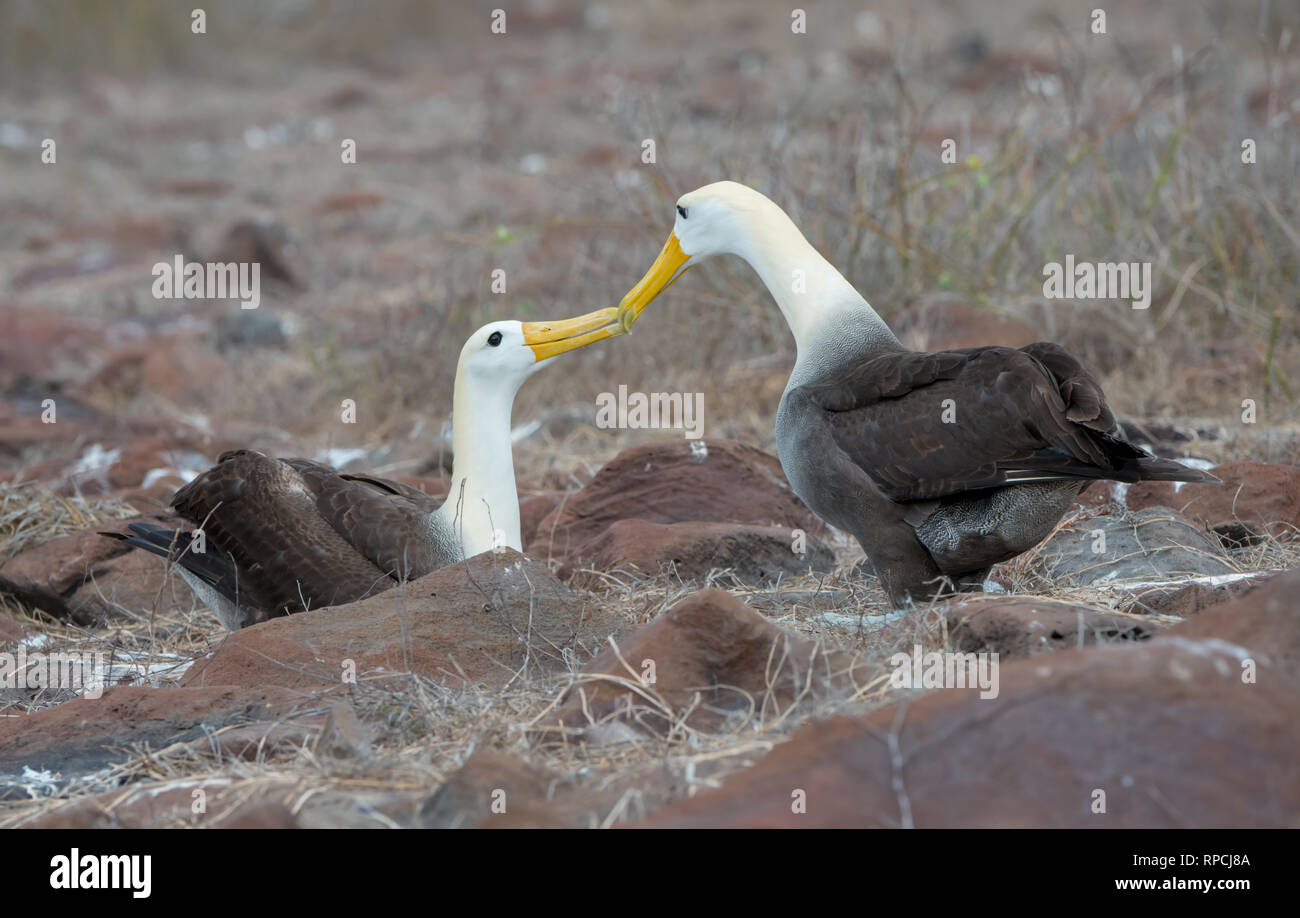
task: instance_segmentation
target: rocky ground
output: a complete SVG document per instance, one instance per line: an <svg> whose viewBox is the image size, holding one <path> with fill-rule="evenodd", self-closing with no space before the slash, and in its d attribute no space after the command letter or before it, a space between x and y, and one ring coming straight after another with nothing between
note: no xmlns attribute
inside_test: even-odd
<svg viewBox="0 0 1300 918"><path fill-rule="evenodd" d="M621 452L579 489L523 496L527 553L492 552L360 602L270 621L227 635L160 561L97 535L131 520L125 502L59 497L47 484L6 488L9 531L25 544L0 567L0 588L9 596L2 641L8 652L102 651L114 686L95 699L44 689L6 689L0 732L0 824L32 826L389 826L1292 825L1300 803L1293 720L1300 711L1300 634L1296 614L1300 468L1247 461L1215 466L1223 486L1093 485L1049 541L996 571L985 594L894 613L842 537L826 529L792 497L773 457L736 442L664 440ZM999 691L990 699L976 687L920 689L891 681L893 653L922 649L998 654ZM31 534L32 493L54 528ZM790 535L808 534L802 558L791 552ZM1096 789L1109 795L1104 814L1092 812Z"/></svg>
<svg viewBox="0 0 1300 918"><path fill-rule="evenodd" d="M158 3L89 24L49 6L0 8L0 656L103 652L112 685L99 699L46 688L0 687L0 826L1293 826L1300 822L1300 621L1300 417L1297 413L1300 194L1295 188L1300 75L1282 30L1300 31L1287 8L1248 23L1224 7L1151 6L1138 22L1112 10L1109 42L1087 40L1069 3L1002 4L995 13L907 3L810 5L809 32L792 45L789 7L759 3L586 5L560 1L513 6L506 40L479 27L492 8L393 3L363 22L334 4L231 8L198 46ZM646 314L633 336L586 349L526 386L514 412L525 552L484 555L367 600L227 632L162 563L97 534L165 515L169 494L229 447L315 457L445 493L451 366L465 334L489 319L562 317L613 303L641 274L668 230L675 194L724 175L764 187L915 348L1057 340L1091 363L1135 442L1213 470L1223 485L1094 484L1042 546L994 570L985 594L893 613L855 547L793 498L773 454L772 415L794 353L786 329L752 275L734 263L700 267ZM1156 263L1152 307L1044 300L1040 267L1064 253ZM263 305L153 299L151 265L179 254L200 261L258 261L263 269ZM617 388L704 393L705 437L595 428L594 397ZM999 691L895 685L892 655L921 650L998 653ZM1260 163L1240 174L1240 137L1259 140ZM945 167L933 152L946 136L959 138L961 161ZM60 60L48 69L26 57L35 36ZM40 164L43 137L59 137L58 166ZM358 163L340 166L339 142L357 138ZM658 140L658 162L640 162L643 139ZM343 398L357 403L357 423L340 423ZM489 289L494 268L508 272L507 293Z"/></svg>

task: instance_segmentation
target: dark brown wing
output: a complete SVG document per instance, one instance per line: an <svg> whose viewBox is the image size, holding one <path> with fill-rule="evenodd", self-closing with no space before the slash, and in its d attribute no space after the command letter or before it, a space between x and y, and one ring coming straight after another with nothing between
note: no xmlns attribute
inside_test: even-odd
<svg viewBox="0 0 1300 918"><path fill-rule="evenodd" d="M411 533L414 512L397 510L388 503L395 498L362 483L343 483L331 469L305 460L280 461L250 450L223 453L215 466L178 491L171 504L182 517L203 528L209 540L233 557L249 587L244 598L256 596L271 607L272 614L352 601L392 585L397 565L383 566L373 559L401 538L370 531L388 521ZM369 509L364 496L374 496L374 522L365 526L350 517ZM365 493L352 502L341 492L349 489Z"/></svg>
<svg viewBox="0 0 1300 918"><path fill-rule="evenodd" d="M352 546L381 570L399 579L410 579L429 572L438 566L431 556L426 517L440 506L440 502L419 490L399 483L367 476L341 475L331 467L308 460L295 458L279 460L297 470L307 485L317 496L317 510Z"/></svg>
<svg viewBox="0 0 1300 918"><path fill-rule="evenodd" d="M347 481L353 481L363 483L390 494L401 496L411 501L416 506L422 508L429 513L436 511L441 505L441 500L419 489L401 482L362 473L339 473L339 477Z"/></svg>
<svg viewBox="0 0 1300 918"><path fill-rule="evenodd" d="M1071 421L1112 436L1119 436L1119 427L1105 400L1104 394L1099 384L1074 356L1058 345L1048 342L1038 342L1022 347L1020 351L1036 359L1054 379L1065 407L1066 417Z"/></svg>
<svg viewBox="0 0 1300 918"><path fill-rule="evenodd" d="M836 444L894 501L922 500L1028 481L1098 478L1139 479L1136 461L1148 454L1110 435L1116 425L1099 386L1074 357L1054 344L1040 343L1021 349L986 347L931 353L900 352L874 357L828 383L805 386L796 393L822 408Z"/></svg>

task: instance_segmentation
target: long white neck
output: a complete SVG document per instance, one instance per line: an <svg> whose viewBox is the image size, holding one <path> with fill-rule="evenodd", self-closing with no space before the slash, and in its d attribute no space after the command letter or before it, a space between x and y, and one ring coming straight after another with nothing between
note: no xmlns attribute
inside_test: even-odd
<svg viewBox="0 0 1300 918"><path fill-rule="evenodd" d="M901 349L898 339L860 293L810 244L784 211L768 200L767 207L747 220L747 231L741 237L735 252L750 264L775 299L795 339L797 349L796 376L804 370L852 352Z"/></svg>
<svg viewBox="0 0 1300 918"><path fill-rule="evenodd" d="M453 401L453 458L452 485L445 503L437 512L452 532L456 544L468 558L494 547L509 547L522 551L518 500L512 455L511 420L514 390L500 385L476 385L474 380L458 372Z"/></svg>

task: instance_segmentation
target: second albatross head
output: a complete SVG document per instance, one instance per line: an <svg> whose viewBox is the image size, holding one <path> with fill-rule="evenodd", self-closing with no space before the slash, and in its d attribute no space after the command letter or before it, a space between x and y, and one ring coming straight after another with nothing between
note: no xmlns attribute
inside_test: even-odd
<svg viewBox="0 0 1300 918"><path fill-rule="evenodd" d="M692 265L714 255L729 254L739 256L754 266L764 261L765 254L794 240L803 241L803 236L782 209L764 195L747 186L731 181L721 181L697 189L681 196L677 201L674 228L659 255L641 280L623 299L618 309L620 322L625 329L630 327L650 303Z"/></svg>

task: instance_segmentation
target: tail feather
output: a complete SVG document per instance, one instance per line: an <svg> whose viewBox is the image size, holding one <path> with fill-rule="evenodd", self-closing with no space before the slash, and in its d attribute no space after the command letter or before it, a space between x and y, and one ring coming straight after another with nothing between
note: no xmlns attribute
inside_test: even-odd
<svg viewBox="0 0 1300 918"><path fill-rule="evenodd" d="M127 524L131 534L115 532L99 532L100 535L122 541L170 560L223 592L235 573L233 558L209 542L202 553L188 550L192 543L192 531L170 529L149 523L134 522Z"/></svg>
<svg viewBox="0 0 1300 918"><path fill-rule="evenodd" d="M1199 483L1220 483L1219 479L1208 473L1171 460L1145 455L1119 457L1111 468L1102 468L1063 454L1056 450L1044 450L1011 468L1003 469L1005 481L1015 484L1035 482L1079 480L1109 480L1131 483L1147 480Z"/></svg>
<svg viewBox="0 0 1300 918"><path fill-rule="evenodd" d="M233 556L208 541L202 545L202 551L197 550L194 540L194 530L171 529L143 522L128 523L129 533L113 532L100 532L104 537L112 538L168 559L200 600L207 604L227 628L233 631L267 618L263 604L257 596L242 595L240 570Z"/></svg>
<svg viewBox="0 0 1300 918"><path fill-rule="evenodd" d="M1207 472L1187 466L1173 460L1151 457L1139 459L1134 462L1139 480L1168 481L1196 483L1221 483L1221 480Z"/></svg>
<svg viewBox="0 0 1300 918"><path fill-rule="evenodd" d="M178 545L183 534L180 530L167 530L159 527L138 523L129 523L130 534L110 531L102 531L98 533L102 536L125 542L133 546L167 558L171 557L172 553L171 549L173 538L177 538Z"/></svg>

